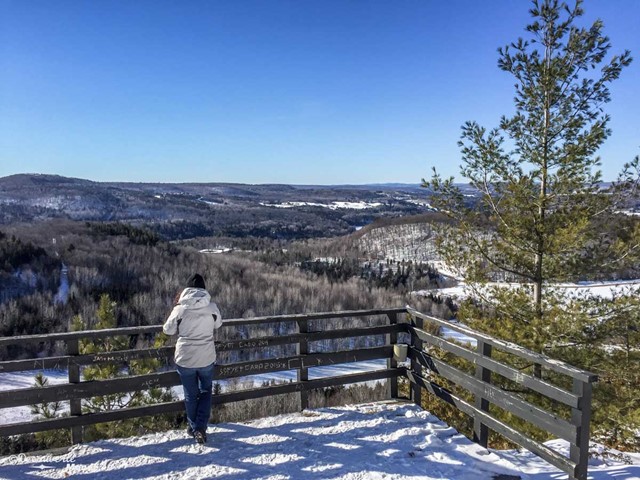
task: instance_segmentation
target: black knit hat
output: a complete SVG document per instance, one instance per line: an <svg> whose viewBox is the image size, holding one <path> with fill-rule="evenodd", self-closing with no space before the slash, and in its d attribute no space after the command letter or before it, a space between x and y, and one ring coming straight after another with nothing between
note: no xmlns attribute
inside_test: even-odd
<svg viewBox="0 0 640 480"><path fill-rule="evenodd" d="M206 289L204 279L201 275L197 274L193 274L188 280L187 283L187 287Z"/></svg>

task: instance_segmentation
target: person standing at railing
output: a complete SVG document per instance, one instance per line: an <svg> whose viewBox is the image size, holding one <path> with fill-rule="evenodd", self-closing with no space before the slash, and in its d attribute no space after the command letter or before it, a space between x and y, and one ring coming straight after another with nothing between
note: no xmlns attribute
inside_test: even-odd
<svg viewBox="0 0 640 480"><path fill-rule="evenodd" d="M222 318L218 308L207 291L203 277L194 273L187 282L187 286L180 294L172 311L163 326L164 333L171 335L178 335L175 351L175 361L184 391L184 399L188 424L187 433L194 437L197 443L205 443L207 439L206 432L211 410L212 387L216 354L214 342L214 330L222 326Z"/></svg>

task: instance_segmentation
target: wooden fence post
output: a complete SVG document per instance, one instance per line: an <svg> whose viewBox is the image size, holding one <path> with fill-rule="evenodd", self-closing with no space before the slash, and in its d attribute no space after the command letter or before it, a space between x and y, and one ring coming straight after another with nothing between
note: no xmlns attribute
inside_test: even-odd
<svg viewBox="0 0 640 480"><path fill-rule="evenodd" d="M489 428L478 418L474 416L474 441L487 449L489 437ZM484 382L491 383L491 371L480 365L476 365L476 378L477 378ZM477 344L477 353L483 356L491 357L492 351L492 346L478 339ZM489 412L489 400L483 397L479 394L475 394L475 407L485 412Z"/></svg>
<svg viewBox="0 0 640 480"><path fill-rule="evenodd" d="M80 366L71 359L68 361L68 382L71 384L80 383ZM77 416L82 415L82 400L79 398L72 398L70 401L70 416ZM78 444L83 442L83 426L75 426L71 428L71 438L72 444ZM73 339L67 340L67 352L69 356L79 356L79 339Z"/></svg>
<svg viewBox="0 0 640 480"><path fill-rule="evenodd" d="M533 372L533 376L536 378L542 379L542 365L538 363L535 363L534 365Z"/></svg>
<svg viewBox="0 0 640 480"><path fill-rule="evenodd" d="M297 372L297 382L304 382L308 381L308 368L304 366L304 362L301 360L300 366ZM305 335L305 338L300 340L297 344L297 350L296 354L299 356L303 356L308 354L308 341ZM300 390L300 411L307 409L309 405L308 402L309 392L305 390ZM297 322L299 333L308 333L308 320L298 320Z"/></svg>
<svg viewBox="0 0 640 480"><path fill-rule="evenodd" d="M398 397L398 377L395 376L387 380L387 398L393 399ZM393 345L397 344L398 338L397 332L393 332L386 335L385 344L388 345ZM397 368L397 362L394 356L387 359L387 369ZM391 325L396 325L398 322L396 313L391 313L387 315L388 317L388 323Z"/></svg>
<svg viewBox="0 0 640 480"><path fill-rule="evenodd" d="M422 400L421 402L422 394L421 388L417 383L413 383L411 389L411 401L422 408ZM411 344L413 348L420 352L423 352L423 342L413 331L411 334ZM411 358L411 371L422 376L422 369L421 365L416 358ZM423 329L424 324L424 320L421 318L413 316L412 321L416 328Z"/></svg>
<svg viewBox="0 0 640 480"><path fill-rule="evenodd" d="M588 471L589 443L590 434L589 429L590 425L591 409L592 384L578 379L573 379L573 393L580 397L578 408L573 408L571 421L576 426L577 430L575 441L570 443L570 458L576 465L573 475L569 475L569 479L582 480L586 480Z"/></svg>

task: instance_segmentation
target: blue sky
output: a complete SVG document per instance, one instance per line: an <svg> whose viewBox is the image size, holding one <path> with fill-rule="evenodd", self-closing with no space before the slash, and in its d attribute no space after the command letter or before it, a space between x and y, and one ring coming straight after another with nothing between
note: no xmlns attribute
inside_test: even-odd
<svg viewBox="0 0 640 480"><path fill-rule="evenodd" d="M497 68L497 49L523 35L531 3L521 0L384 1L380 0L229 0L225 1L111 0L0 0L0 177L16 173L47 173L105 181L219 182L320 184L418 182L435 166L445 175L458 175L460 125L473 119L488 127L496 126L500 115L513 113L513 80ZM611 116L612 135L601 150L605 179L612 179L624 163L640 153L640 35L637 30L640 0L586 0L584 23L601 18L616 53L629 48L636 59L611 88L613 101L604 107Z"/></svg>

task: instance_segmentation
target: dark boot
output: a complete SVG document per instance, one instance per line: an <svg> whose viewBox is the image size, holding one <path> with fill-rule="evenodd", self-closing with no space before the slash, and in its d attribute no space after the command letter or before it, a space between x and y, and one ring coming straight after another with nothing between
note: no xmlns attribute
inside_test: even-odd
<svg viewBox="0 0 640 480"><path fill-rule="evenodd" d="M200 430L196 430L194 433L194 437L196 441L198 444L202 444L206 443L207 439L206 433L204 431Z"/></svg>

